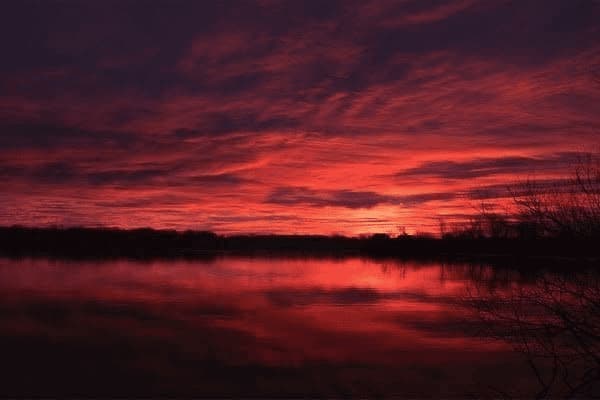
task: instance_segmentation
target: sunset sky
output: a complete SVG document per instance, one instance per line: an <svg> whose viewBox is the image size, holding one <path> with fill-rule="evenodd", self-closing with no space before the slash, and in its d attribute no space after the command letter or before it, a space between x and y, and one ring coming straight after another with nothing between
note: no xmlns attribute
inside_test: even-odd
<svg viewBox="0 0 600 400"><path fill-rule="evenodd" d="M524 179L560 179L580 152L599 149L600 130L600 2L595 0L524 0L274 1L96 1L8 0L0 4L0 225L65 225L141 227L212 230L219 233L308 233L353 235L377 232L397 233L400 225L411 231L436 231L439 215L451 221L475 212L480 200L502 203L508 185Z"/></svg>

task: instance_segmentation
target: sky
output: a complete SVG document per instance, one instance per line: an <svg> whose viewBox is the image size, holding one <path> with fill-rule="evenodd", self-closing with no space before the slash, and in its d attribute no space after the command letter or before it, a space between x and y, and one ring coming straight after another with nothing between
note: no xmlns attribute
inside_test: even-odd
<svg viewBox="0 0 600 400"><path fill-rule="evenodd" d="M459 221L476 212L482 200L503 207L510 202L506 188L526 179L557 180L569 172L579 153L598 149L600 138L600 0L507 0L253 1L9 0L0 4L0 225L141 227L211 230L221 234L246 233L336 234L436 232L439 220Z"/></svg>

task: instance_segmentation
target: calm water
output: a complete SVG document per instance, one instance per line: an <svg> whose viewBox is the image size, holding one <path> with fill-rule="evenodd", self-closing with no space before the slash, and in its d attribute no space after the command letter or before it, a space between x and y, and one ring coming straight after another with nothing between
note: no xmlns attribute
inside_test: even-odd
<svg viewBox="0 0 600 400"><path fill-rule="evenodd" d="M510 318L504 320L500 312L510 313L517 304L530 311L513 314L550 318L534 306L539 293L550 293L540 284L589 282L594 279L556 278L550 272L527 278L518 273L479 265L443 265L350 258L344 259L224 258L209 261L103 262L0 259L0 352L2 356L0 395L150 395L339 396L405 395L414 397L495 396L503 390L519 397L537 394L541 385L532 373ZM542 360L538 365L542 374L548 372L551 365ZM566 385L550 388L560 394ZM526 296L534 294L534 301L526 304ZM512 308L498 309L496 301ZM598 301L597 292L591 292L592 301Z"/></svg>

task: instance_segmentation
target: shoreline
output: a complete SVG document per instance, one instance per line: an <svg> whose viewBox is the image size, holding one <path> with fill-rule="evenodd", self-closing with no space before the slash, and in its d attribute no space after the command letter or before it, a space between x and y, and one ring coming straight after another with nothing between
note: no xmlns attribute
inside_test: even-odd
<svg viewBox="0 0 600 400"><path fill-rule="evenodd" d="M560 261L597 261L600 257L600 249L595 238L545 238L529 239L503 238L443 238L404 236L394 238L380 234L362 238L335 236L301 235L240 235L222 236L211 232L195 231L182 232L147 229L128 230L99 228L46 228L0 227L0 255L7 257L37 257L87 259L113 259L120 258L143 259L206 259L229 256L329 257L334 258L357 257L447 261L457 261L522 259Z"/></svg>

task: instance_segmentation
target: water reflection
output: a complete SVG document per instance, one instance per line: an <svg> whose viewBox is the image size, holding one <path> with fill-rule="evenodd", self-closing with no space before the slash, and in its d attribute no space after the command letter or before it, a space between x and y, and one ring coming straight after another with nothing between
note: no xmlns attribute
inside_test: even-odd
<svg viewBox="0 0 600 400"><path fill-rule="evenodd" d="M498 396L492 389L510 386L517 393L539 393L538 383L521 354L513 351L515 339L494 328L504 326L493 319L502 315L493 300L510 298L513 288L533 294L542 280L487 266L423 264L353 258L343 259L228 258L202 262L166 261L142 263L126 261L82 262L39 260L0 260L0 349L4 359L2 396L60 395L154 395L359 396L400 395L416 397ZM501 340L480 340L482 335Z"/></svg>
<svg viewBox="0 0 600 400"><path fill-rule="evenodd" d="M467 301L476 312L476 317L481 323L481 332L483 336L504 341L513 345L515 350L523 355L531 370L532 379L538 383L535 398L565 398L598 396L600 391L600 278L597 273L588 270L562 274L546 274L528 285L507 285L503 287L490 287L475 279L469 284ZM498 389L499 393L509 398L520 394Z"/></svg>

